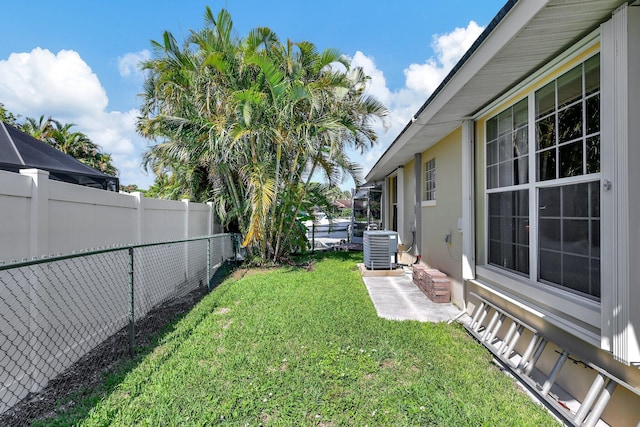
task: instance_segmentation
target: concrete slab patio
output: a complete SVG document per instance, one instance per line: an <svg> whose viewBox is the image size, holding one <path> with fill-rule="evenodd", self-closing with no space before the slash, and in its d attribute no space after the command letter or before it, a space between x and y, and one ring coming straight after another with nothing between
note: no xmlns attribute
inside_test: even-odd
<svg viewBox="0 0 640 427"><path fill-rule="evenodd" d="M435 303L428 299L425 295L412 281L410 269L405 269L404 274L399 275L373 276L363 276L363 280L379 317L391 320L415 320L423 322L439 322L448 321L459 315L461 310L451 303L445 304Z"/></svg>

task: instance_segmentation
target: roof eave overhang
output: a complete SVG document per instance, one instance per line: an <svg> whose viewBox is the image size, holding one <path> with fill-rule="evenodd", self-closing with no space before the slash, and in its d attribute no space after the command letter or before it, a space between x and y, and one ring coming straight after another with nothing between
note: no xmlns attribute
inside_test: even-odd
<svg viewBox="0 0 640 427"><path fill-rule="evenodd" d="M400 166L410 162L416 154L425 151L460 126L463 120L471 118L479 111L521 82L529 75L600 25L624 0L510 0L502 9L468 51L400 133L366 176L367 183L382 180ZM523 50L525 46L534 46L535 50Z"/></svg>

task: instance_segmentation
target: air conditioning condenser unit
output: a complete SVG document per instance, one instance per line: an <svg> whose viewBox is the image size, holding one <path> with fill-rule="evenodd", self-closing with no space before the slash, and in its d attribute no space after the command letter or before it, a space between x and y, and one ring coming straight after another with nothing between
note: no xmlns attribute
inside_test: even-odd
<svg viewBox="0 0 640 427"><path fill-rule="evenodd" d="M397 264L398 240L398 234L394 231L364 231L363 238L364 264L367 269L387 269L391 270L396 268Z"/></svg>

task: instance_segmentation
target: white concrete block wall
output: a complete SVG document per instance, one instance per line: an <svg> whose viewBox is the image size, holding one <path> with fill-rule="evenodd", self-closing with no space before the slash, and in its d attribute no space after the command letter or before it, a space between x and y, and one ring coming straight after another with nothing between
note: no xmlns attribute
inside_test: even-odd
<svg viewBox="0 0 640 427"><path fill-rule="evenodd" d="M0 170L0 262L6 263L50 255L65 254L97 248L182 239L209 235L220 231L220 227L213 224L214 213L212 205L195 203L144 198L140 193L129 194L111 192L50 180L46 171L26 170L18 174Z"/></svg>
<svg viewBox="0 0 640 427"><path fill-rule="evenodd" d="M134 197L127 195L55 181L49 181L48 219L49 253L54 254L60 253L67 254L78 250L117 245L138 244L135 226L137 201Z"/></svg>
<svg viewBox="0 0 640 427"><path fill-rule="evenodd" d="M0 170L0 261L9 262L13 260L19 261L23 258L28 257L29 251L29 240L30 224L28 219L30 215L31 203L31 194L32 178Z"/></svg>
<svg viewBox="0 0 640 427"><path fill-rule="evenodd" d="M142 238L142 242L153 242L184 239L184 216L185 204L181 201L175 201L141 198L142 217L141 222Z"/></svg>
<svg viewBox="0 0 640 427"><path fill-rule="evenodd" d="M0 414L31 391L37 391L88 351L126 325L129 317L128 250L123 250L14 270L0 271L0 299L1 327L0 354L4 355L0 372ZM46 171L26 170L18 174L0 170L0 263L6 263L107 247L127 246L133 244L170 241L210 235L220 229L213 224L213 205L143 198L141 194L114 193L50 180ZM145 315L155 306L176 294L183 294L206 281L206 240L140 248L135 249L136 320ZM219 256L232 257L229 235L212 239L212 272ZM62 331L75 331L75 341L60 335Z"/></svg>

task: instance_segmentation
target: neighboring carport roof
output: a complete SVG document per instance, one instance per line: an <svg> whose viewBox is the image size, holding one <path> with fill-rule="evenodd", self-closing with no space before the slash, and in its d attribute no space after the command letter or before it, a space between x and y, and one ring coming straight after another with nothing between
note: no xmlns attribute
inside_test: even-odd
<svg viewBox="0 0 640 427"><path fill-rule="evenodd" d="M0 122L0 169L18 173L20 169L40 169L50 172L50 179L91 187L118 191L119 183L118 178L110 176L88 166L74 158L22 132L10 125Z"/></svg>
<svg viewBox="0 0 640 427"><path fill-rule="evenodd" d="M545 1L509 0L457 64L404 128L366 176L366 182L376 182L386 177L398 167L412 161L415 154L424 151L460 126L463 120L470 118L592 31L611 16L612 12L626 0L549 0Z"/></svg>

